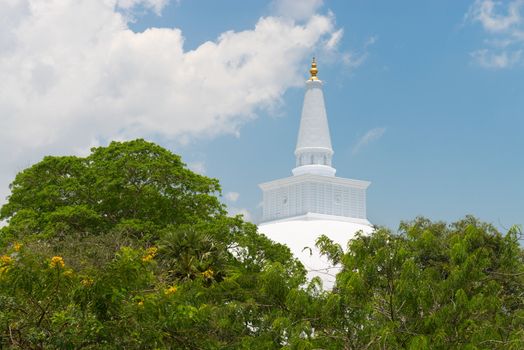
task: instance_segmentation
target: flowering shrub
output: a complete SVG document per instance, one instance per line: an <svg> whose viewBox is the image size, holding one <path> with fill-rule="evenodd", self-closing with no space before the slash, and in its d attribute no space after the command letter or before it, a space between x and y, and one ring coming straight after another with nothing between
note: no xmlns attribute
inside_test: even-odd
<svg viewBox="0 0 524 350"><path fill-rule="evenodd" d="M168 288L167 288L164 293L167 295L169 295L173 294L177 291L177 287L176 286L172 286Z"/></svg>
<svg viewBox="0 0 524 350"><path fill-rule="evenodd" d="M64 268L65 266L65 264L63 258L59 256L54 256L51 258L50 265L49 263L50 268Z"/></svg>
<svg viewBox="0 0 524 350"><path fill-rule="evenodd" d="M150 247L146 249L146 254L142 257L142 261L145 262L151 262L156 255L158 250L156 247Z"/></svg>

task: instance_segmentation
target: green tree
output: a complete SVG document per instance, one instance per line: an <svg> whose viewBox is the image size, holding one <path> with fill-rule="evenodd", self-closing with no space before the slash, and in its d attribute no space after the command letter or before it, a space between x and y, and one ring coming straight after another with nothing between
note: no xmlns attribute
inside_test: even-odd
<svg viewBox="0 0 524 350"><path fill-rule="evenodd" d="M273 321L286 313L286 298L305 281L305 271L285 247L274 243L257 233L256 226L245 222L239 217L229 218L218 197L220 190L218 181L190 172L176 155L143 139L127 142L113 142L107 147L94 148L88 157L48 157L17 175L11 186L12 193L0 214L8 224L0 230L0 347L31 349L64 348L177 348L184 349L207 348L256 348L279 347L284 341Z"/></svg>
<svg viewBox="0 0 524 350"><path fill-rule="evenodd" d="M8 223L0 229L0 349L378 349L524 349L524 254L519 244L520 232L516 226L503 236L493 227L470 217L449 225L423 219L401 224L399 234L379 227L370 235L357 235L344 250L324 236L317 242L323 254L342 267L333 291L323 291L318 280L306 282L304 267L294 259L287 247L275 243L258 233L255 225L243 221L241 217L228 217L219 197L219 181L190 172L176 155L143 139L95 148L88 157L48 157L17 175L11 186L12 194L0 211L0 217Z"/></svg>
<svg viewBox="0 0 524 350"><path fill-rule="evenodd" d="M108 147L94 148L88 157L46 157L40 162L18 174L11 185L11 193L8 203L0 210L0 218L9 221L9 232L18 237L28 234L64 235L72 231L88 235L95 234L121 226L130 226L127 230L137 229L137 234L143 234L145 226L162 227L169 224L191 223L196 220L208 218L224 213L224 209L215 195L220 191L218 181L194 173L187 169L178 156L158 146L143 140L136 140L124 143L114 142Z"/></svg>
<svg viewBox="0 0 524 350"><path fill-rule="evenodd" d="M449 225L420 218L412 222L401 224L399 235L385 229L378 229L371 236L360 235L349 243L348 252L344 254L325 237L319 240L319 245L332 260L342 262L343 269L338 275L334 292L326 296L325 318L318 325L318 341L324 348L341 349L519 349L524 348L524 255L519 244L520 230L514 226L504 237L492 226L468 216L459 222Z"/></svg>

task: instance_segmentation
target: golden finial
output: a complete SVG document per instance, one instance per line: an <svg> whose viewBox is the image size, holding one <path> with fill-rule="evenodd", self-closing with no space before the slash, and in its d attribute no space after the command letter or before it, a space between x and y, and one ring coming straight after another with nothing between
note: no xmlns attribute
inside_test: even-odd
<svg viewBox="0 0 524 350"><path fill-rule="evenodd" d="M311 75L309 80L316 81L314 80L319 80L317 77L317 75L318 71L315 57L313 57L310 70L309 71Z"/></svg>

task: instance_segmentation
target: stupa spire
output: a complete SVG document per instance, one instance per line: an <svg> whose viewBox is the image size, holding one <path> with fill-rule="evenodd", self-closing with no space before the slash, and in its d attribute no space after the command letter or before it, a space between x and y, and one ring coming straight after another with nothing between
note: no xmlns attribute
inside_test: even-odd
<svg viewBox="0 0 524 350"><path fill-rule="evenodd" d="M315 57L313 57L310 70L309 69L310 75L310 79L308 80L318 80L317 75L318 72L317 65Z"/></svg>
<svg viewBox="0 0 524 350"><path fill-rule="evenodd" d="M304 100L297 143L295 151L296 161L296 168L293 169L293 175L312 174L328 176L334 176L336 171L331 165L332 161L333 150L331 144L330 134L322 89L322 81L317 78L318 70L316 61L313 57L310 70L310 77L306 82L306 90Z"/></svg>

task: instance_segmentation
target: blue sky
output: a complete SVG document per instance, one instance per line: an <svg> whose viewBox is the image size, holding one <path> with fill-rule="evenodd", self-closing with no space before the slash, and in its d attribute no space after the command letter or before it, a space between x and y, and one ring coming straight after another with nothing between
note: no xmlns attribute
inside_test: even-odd
<svg viewBox="0 0 524 350"><path fill-rule="evenodd" d="M90 146L105 145L109 140L142 137L159 143L180 154L188 165L222 182L225 201L233 212L245 212L256 221L260 215L261 193L256 184L291 175L308 63L314 54L318 59L319 75L323 83L338 176L372 181L368 194L368 218L372 223L397 228L399 222L421 215L434 219L452 221L470 213L501 228L524 223L524 115L524 53L524 1L319 1L211 1L166 0L86 1L53 0L42 6L42 1L13 0L13 5L1 5L9 30L0 36L0 77L12 84L1 89L0 108L4 141L0 178L5 197L7 184L14 174L46 154L85 154Z"/></svg>

